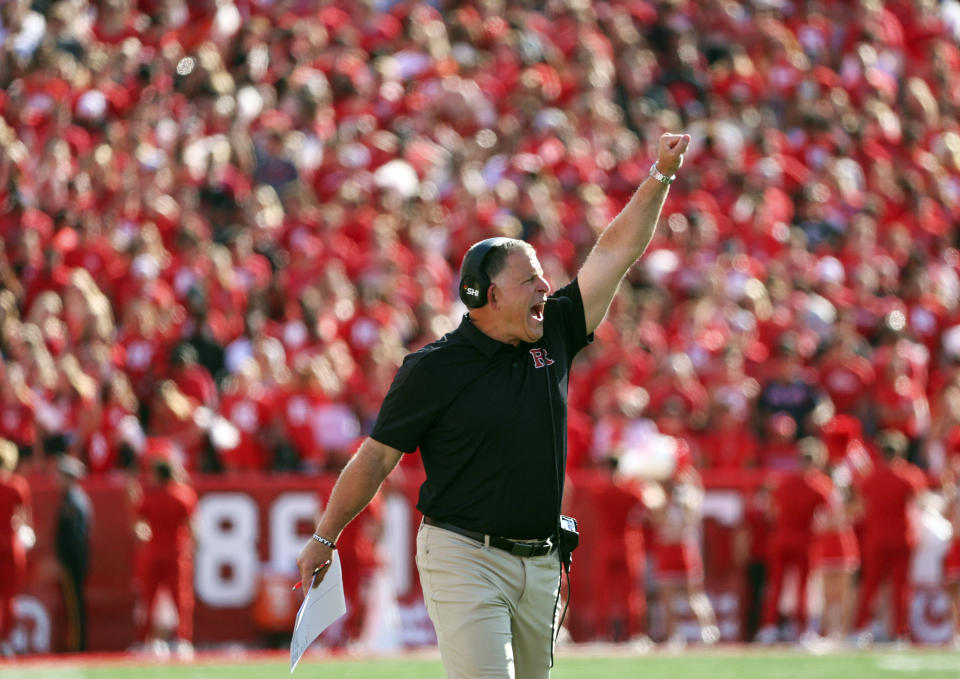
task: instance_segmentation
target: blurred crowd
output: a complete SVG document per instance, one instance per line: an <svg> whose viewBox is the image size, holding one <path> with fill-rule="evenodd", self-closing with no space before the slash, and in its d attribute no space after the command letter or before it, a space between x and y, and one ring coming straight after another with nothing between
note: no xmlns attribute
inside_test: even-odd
<svg viewBox="0 0 960 679"><path fill-rule="evenodd" d="M326 1L256 0L9 0L0 8L0 436L17 444L23 469L44 470L57 455L79 457L94 475L123 469L150 455L174 458L192 472L337 470L367 431L403 355L455 327L464 310L455 293L460 258L472 242L493 234L531 241L554 288L571 279L595 238L646 176L655 141L663 131L689 131L693 140L649 251L630 274L570 382L569 468L601 468L658 434L674 437L693 468L798 470L798 441L811 434L824 440L830 457L862 471L877 459L876 432L902 433L908 459L950 488L960 465L960 96L960 4L952 0L545 0Z"/></svg>
<svg viewBox="0 0 960 679"><path fill-rule="evenodd" d="M494 233L521 237L535 244L554 287L573 277L590 243L644 178L653 142L663 130L688 130L694 138L654 243L630 275L571 386L571 467L601 464L630 443L631 432L651 426L686 440L699 467L791 466L793 441L825 427L840 443L892 427L909 437L911 460L937 472L948 467L960 439L960 281L954 229L960 197L960 141L956 2L743 1L323 2L232 0L17 0L0 5L0 354L0 434L16 443L27 467L63 453L80 457L97 473L124 467L146 452L175 456L194 471L338 469L369 426L402 355L455 326L463 311L454 294L459 260L470 243Z"/></svg>

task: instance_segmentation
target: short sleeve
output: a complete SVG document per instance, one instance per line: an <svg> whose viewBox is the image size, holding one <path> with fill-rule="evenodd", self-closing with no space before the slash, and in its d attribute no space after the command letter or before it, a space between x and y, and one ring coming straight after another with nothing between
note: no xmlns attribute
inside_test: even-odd
<svg viewBox="0 0 960 679"><path fill-rule="evenodd" d="M550 296L547 317L550 333L557 332L565 344L569 362L582 349L593 341L593 333L588 334L586 330L586 321L584 307L579 285L578 278L560 288Z"/></svg>
<svg viewBox="0 0 960 679"><path fill-rule="evenodd" d="M389 390L383 401L370 437L381 443L406 453L413 452L419 445L423 437L443 406L443 401L437 394L438 381L430 368L430 354L418 352L407 356L394 378Z"/></svg>

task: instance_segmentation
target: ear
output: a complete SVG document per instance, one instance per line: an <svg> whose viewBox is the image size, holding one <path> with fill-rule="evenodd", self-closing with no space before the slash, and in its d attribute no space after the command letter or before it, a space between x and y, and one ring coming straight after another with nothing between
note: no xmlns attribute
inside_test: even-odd
<svg viewBox="0 0 960 679"><path fill-rule="evenodd" d="M487 292L487 296L488 304L493 308L498 308L499 300L499 290L495 283L491 282L488 288Z"/></svg>

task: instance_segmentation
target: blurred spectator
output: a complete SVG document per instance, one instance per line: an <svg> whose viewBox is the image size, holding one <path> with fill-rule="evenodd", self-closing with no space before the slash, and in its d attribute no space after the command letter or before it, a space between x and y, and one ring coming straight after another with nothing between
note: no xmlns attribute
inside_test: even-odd
<svg viewBox="0 0 960 679"><path fill-rule="evenodd" d="M135 480L128 489L132 507L134 534L142 544L142 553L138 558L140 569L137 578L139 600L136 611L136 639L145 648L151 648L150 642L156 639L166 645L165 634L154 629L153 621L158 592L163 588L170 596L177 614L178 623L175 631L174 648L180 657L192 656L194 595L193 588L194 512L196 507L197 497L181 468L169 459L156 457L147 461L149 468L146 488L139 488Z"/></svg>
<svg viewBox="0 0 960 679"><path fill-rule="evenodd" d="M892 590L892 624L890 628L892 638L909 640L908 614L909 588L908 580L910 559L915 541L909 518L912 506L926 485L922 472L907 461L908 439L903 433L896 430L883 430L877 434L876 444L883 458L876 467L860 484L858 491L863 503L864 518L863 539L863 572L854 626L860 643L869 644L874 636L870 625L872 609L880 584L889 577Z"/></svg>
<svg viewBox="0 0 960 679"><path fill-rule="evenodd" d="M756 404L756 421L761 439L765 441L769 440L769 431L765 424L773 416L781 414L787 415L794 420L794 435L796 440L805 437L817 425L821 425L832 416L833 410L831 402L809 375L805 372L794 336L788 336L781 339L778 345L772 374L768 380L764 381Z"/></svg>
<svg viewBox="0 0 960 679"><path fill-rule="evenodd" d="M938 472L948 467L960 440L952 413L947 338L960 317L960 259L954 226L960 215L960 136L956 130L958 43L954 3L646 3L642 2L486 4L408 1L370 5L337 0L317 10L305 2L0 2L0 435L17 444L24 467L40 469L62 451L82 456L96 475L124 465L134 412L143 436L167 436L171 418L156 392L171 378L184 397L233 419L220 402L248 404L233 413L247 424L269 425L261 441L242 436L258 470L296 467L292 452L276 453L296 437L299 462L311 471L339 467L370 422L395 356L441 336L461 315L451 278L467 244L490 235L520 235L536 245L552 283L571 278L598 231L627 201L650 161L650 143L664 130L691 130L686 170L671 192L651 251L622 288L609 314L613 339L599 328L586 375L571 382L571 403L605 402L611 383L648 388L650 419L686 438L705 466L750 465L752 438L760 440L757 467L793 466L791 445L829 420L828 400L868 435L893 427L909 437L909 459ZM313 434L281 412L296 400L286 379L303 355L326 362ZM616 406L608 407L598 426L571 411L570 464L588 463L587 440L602 461ZM192 346L217 389L186 378L167 359L183 342ZM260 364L238 399L235 374L251 356ZM673 356L690 359L692 378L672 383ZM792 417L795 433L777 440L775 418ZM749 418L754 434L730 438L741 417ZM728 368L724 359L740 352L744 366ZM782 339L796 348L792 360L778 350Z"/></svg>
<svg viewBox="0 0 960 679"><path fill-rule="evenodd" d="M261 310L253 310L245 317L245 332L228 345L225 350L225 367L229 374L236 374L248 359L256 359L260 364L260 379L266 379L272 372L272 365L285 361L285 351L281 342L277 339L267 334L267 317Z"/></svg>
<svg viewBox="0 0 960 679"><path fill-rule="evenodd" d="M222 312L210 308L209 301L205 292L192 286L186 296L187 317L181 329L181 338L195 348L197 355L197 361L220 383L225 373L225 355L224 340L229 335Z"/></svg>
<svg viewBox="0 0 960 679"><path fill-rule="evenodd" d="M307 355L302 355L294 365L292 378L281 390L278 399L277 420L277 440L274 452L274 465L277 470L295 470L320 471L326 467L326 453L317 436L314 421L319 407L329 401L323 381L330 378L330 368L322 358L309 359Z"/></svg>
<svg viewBox="0 0 960 679"><path fill-rule="evenodd" d="M721 407L727 407L736 420L742 424L749 424L749 419L760 391L760 383L746 372L746 358L742 349L731 345L723 351L721 361L705 380L711 411Z"/></svg>
<svg viewBox="0 0 960 679"><path fill-rule="evenodd" d="M96 381L81 370L74 355L65 355L56 367L52 360L47 370L59 370L51 375L48 388L38 394L35 407L36 421L44 457L53 457L64 454L79 455L79 445L88 438L94 421L82 415L93 410L97 396Z"/></svg>
<svg viewBox="0 0 960 679"><path fill-rule="evenodd" d="M628 200L659 130L684 127L695 132L688 163L695 167L669 198L651 258L620 295L610 320L623 329L621 352L603 360L625 365L637 385L670 353L686 352L701 380L710 381L727 346L742 350L750 375L799 321L816 340L833 340L829 319L850 314L864 339L877 343L879 320L900 309L910 330L937 360L939 335L956 312L954 256L944 227L957 212L949 178L959 173L948 103L957 98L945 76L958 50L936 6L849 7L830 20L862 22L830 38L822 7L790 3L782 21L765 8L737 2L728 10L680 4L655 14L620 2L571 10L562 3L510 8L509 21L487 6L464 12L412 2L375 10L337 2L312 21L293 22L306 11L244 3L154 13L129 2L104 9L84 1L37 6L9 2L4 11L10 35L0 54L8 74L0 116L0 186L4 315L37 327L51 359L75 354L84 372L102 384L114 365L127 373L147 423L152 391L170 375L168 348L187 340L215 380L234 370L251 354L261 357L261 381L283 383L278 366L339 336L348 343L362 383L386 364L364 360L386 327L409 349L441 334L443 321L457 315L449 277L466 244L491 233L521 233L540 248L552 277L569 279L596 231ZM820 381L842 412L861 410L835 351ZM0 351L32 354L30 363L47 363L28 329L25 349L12 347L20 330L5 320L0 329ZM369 427L368 400L334 397ZM35 394L47 390L42 367L24 378ZM693 402L691 429L702 428L707 409ZM858 384L870 383L858 360L851 361ZM650 383L654 415L666 398ZM909 35L935 57L918 59ZM605 381L600 369L583 391L594 391ZM70 446L50 440L50 453Z"/></svg>
<svg viewBox="0 0 960 679"><path fill-rule="evenodd" d="M0 365L0 435L17 446L20 457L27 463L32 459L36 438L36 429L34 417L34 398L25 381L23 370L19 364L11 362Z"/></svg>
<svg viewBox="0 0 960 679"><path fill-rule="evenodd" d="M690 432L701 429L705 423L708 411L708 395L699 378L690 357L683 353L674 353L669 356L650 380L647 387L650 397L650 410L657 419L668 412L680 418L677 426Z"/></svg>
<svg viewBox="0 0 960 679"><path fill-rule="evenodd" d="M821 634L835 643L842 643L847 639L852 623L853 608L855 600L854 575L860 566L860 552L854 528L854 524L859 508L843 466L833 467L832 479L834 483L822 529L816 536L811 559L812 569L820 574L822 582Z"/></svg>
<svg viewBox="0 0 960 679"><path fill-rule="evenodd" d="M919 368L911 362L911 354L915 351L926 355L926 350L921 346L905 340L899 340L892 344L884 345L877 350L875 360L877 364L878 379L872 403L872 420L877 430L893 430L901 432L908 442L908 459L912 462L921 462L920 457L931 428L930 409L926 391L927 381L927 368L925 360Z"/></svg>
<svg viewBox="0 0 960 679"><path fill-rule="evenodd" d="M681 397L674 395L668 397L658 412L655 421L656 429L663 434L674 437L678 440L678 446L691 461L698 466L702 466L703 453L699 448L696 433L689 424L688 412Z"/></svg>
<svg viewBox="0 0 960 679"><path fill-rule="evenodd" d="M113 338L115 330L110 302L97 286L88 270L81 268L74 268L71 273L69 283L63 293L63 309L65 329L69 344L79 349L83 344L98 341L110 342Z"/></svg>
<svg viewBox="0 0 960 679"><path fill-rule="evenodd" d="M699 448L701 452L701 464L704 469L742 469L756 466L760 457L759 453L760 445L752 428L745 425L745 415L738 415L735 404L727 399L718 399L715 403L703 431L698 438Z"/></svg>
<svg viewBox="0 0 960 679"><path fill-rule="evenodd" d="M904 304L907 323L914 337L928 349L935 363L941 348L941 338L946 320L947 310L940 297L935 293L931 276L922 262L918 260L910 265L904 266L902 270L899 294Z"/></svg>
<svg viewBox="0 0 960 679"><path fill-rule="evenodd" d="M568 623L572 638L578 642L605 640L630 641L637 650L649 649L652 643L647 636L646 561L642 521L644 514L640 482L614 476L612 466L599 466L592 469L573 472L564 495L565 511L576 515L581 525L591 526L590 531L581 533L578 557L578 568L588 568L591 578L572 578L571 583L571 606Z"/></svg>
<svg viewBox="0 0 960 679"><path fill-rule="evenodd" d="M56 516L55 535L56 554L61 571L60 583L63 608L67 631L66 650L70 652L81 652L86 650L86 600L85 585L90 559L90 535L93 528L93 509L88 496L78 483L86 476L86 466L77 458L64 454L57 459L57 477L61 490Z"/></svg>
<svg viewBox="0 0 960 679"><path fill-rule="evenodd" d="M819 378L824 390L834 405L837 413L857 416L863 421L868 418L871 399L876 378L875 371L868 357L858 353L866 348L866 343L849 326L843 325L844 330L837 329L834 336L827 345L817 362Z"/></svg>
<svg viewBox="0 0 960 679"><path fill-rule="evenodd" d="M162 375L165 368L168 341L161 327L160 313L156 306L150 301L138 298L128 306L122 307L124 318L116 341L122 352L121 367L130 379L135 395L141 404L148 403L158 379Z"/></svg>
<svg viewBox="0 0 960 679"><path fill-rule="evenodd" d="M791 571L796 575L795 618L797 635L803 637L813 631L808 626L807 601L807 588L810 571L810 559L815 534L823 530L825 523L824 519L833 490L831 480L821 471L827 460L826 446L820 440L812 437L804 437L798 443L798 455L801 461L800 469L783 477L773 490L770 509L773 526L769 548L768 582L762 624L756 640L762 643L771 643L790 633L782 629L780 617L781 597L786 577Z"/></svg>
<svg viewBox="0 0 960 679"><path fill-rule="evenodd" d="M195 347L187 343L182 343L175 346L170 358L170 377L184 395L192 399L202 406L213 409L217 408L217 393L216 386L210 373L198 362L199 356Z"/></svg>
<svg viewBox="0 0 960 679"><path fill-rule="evenodd" d="M225 382L220 404L220 413L236 427L239 432L239 441L229 450L221 451L221 463L226 471L265 471L269 467L270 457L267 436L272 402L268 400L268 389L258 380L261 374L258 362L251 356Z"/></svg>
<svg viewBox="0 0 960 679"><path fill-rule="evenodd" d="M622 368L617 367L606 383L593 391L590 412L594 423L590 445L590 459L583 462L585 466L605 467L609 459L618 457L626 450L632 448L643 448L651 436L657 434L657 425L650 419L643 416L649 400L646 390L632 385L625 377Z"/></svg>
<svg viewBox="0 0 960 679"><path fill-rule="evenodd" d="M743 640L753 641L761 626L767 581L768 541L770 530L769 521L771 514L771 494L769 486L761 485L747 497L743 523L735 538L735 561L744 566L745 586L743 626Z"/></svg>
<svg viewBox="0 0 960 679"><path fill-rule="evenodd" d="M296 167L288 158L284 143L283 131L275 129L270 131L265 136L264 143L254 143L255 163L253 175L253 180L258 184L271 186L276 192L281 192L287 185L296 180L298 175Z"/></svg>
<svg viewBox="0 0 960 679"><path fill-rule="evenodd" d="M13 655L10 637L13 627L13 600L25 583L26 569L26 551L33 546L31 492L25 478L16 473L18 454L15 444L0 437L0 658Z"/></svg>
<svg viewBox="0 0 960 679"><path fill-rule="evenodd" d="M104 473L131 466L137 451L134 447L136 440L131 440L131 435L143 437L142 428L137 417L139 405L125 374L118 371L109 377L107 382L102 384L98 401L88 414L91 423L88 436L82 444L88 469L92 473Z"/></svg>
<svg viewBox="0 0 960 679"><path fill-rule="evenodd" d="M941 483L945 489L960 483L960 355L950 357L936 377L937 386L931 384L932 394L930 399L931 413L931 432L924 458L929 466L929 470L939 476Z"/></svg>
<svg viewBox="0 0 960 679"><path fill-rule="evenodd" d="M171 447L173 456L178 464L190 470L203 468L206 439L202 423L204 415L200 411L201 407L197 400L184 393L173 379L167 379L160 384L149 404L149 413L148 428L151 438L162 439Z"/></svg>
<svg viewBox="0 0 960 679"><path fill-rule="evenodd" d="M655 502L650 499L655 494L647 493L645 497L654 529L653 545L656 580L659 584L658 596L663 610L667 644L672 647L683 647L687 643L678 621L681 600L685 600L696 617L700 628L700 636L703 643L712 644L720 640L720 634L713 608L705 592L703 564L699 541L699 533L701 529L703 491L693 480L688 470L662 483Z"/></svg>
<svg viewBox="0 0 960 679"><path fill-rule="evenodd" d="M760 443L759 452L760 466L768 471L793 472L800 468L797 452L796 422L788 413L778 413L769 417L764 423L766 434L764 442Z"/></svg>

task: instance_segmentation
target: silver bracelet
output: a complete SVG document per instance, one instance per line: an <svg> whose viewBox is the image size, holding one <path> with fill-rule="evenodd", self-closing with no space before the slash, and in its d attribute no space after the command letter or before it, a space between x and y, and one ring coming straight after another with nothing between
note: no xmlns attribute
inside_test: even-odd
<svg viewBox="0 0 960 679"><path fill-rule="evenodd" d="M333 549L337 548L334 542L323 537L315 533L312 535L312 539Z"/></svg>
<svg viewBox="0 0 960 679"><path fill-rule="evenodd" d="M670 185L676 180L676 174L668 176L661 173L657 167L657 163L653 162L649 171L649 176L652 177L664 185Z"/></svg>

